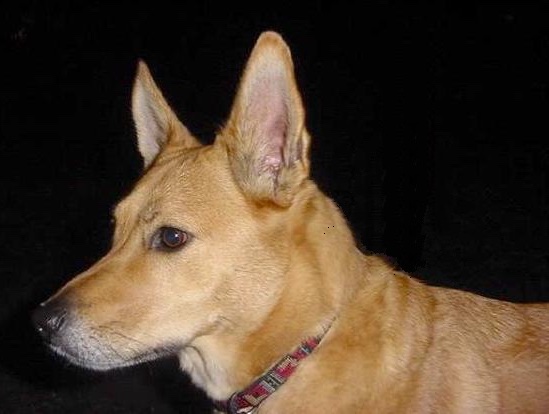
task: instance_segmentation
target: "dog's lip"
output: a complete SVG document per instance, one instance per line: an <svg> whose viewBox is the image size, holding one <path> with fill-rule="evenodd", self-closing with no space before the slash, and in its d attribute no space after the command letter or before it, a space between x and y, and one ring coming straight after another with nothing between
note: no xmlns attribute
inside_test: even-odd
<svg viewBox="0 0 549 414"><path fill-rule="evenodd" d="M85 367L87 365L84 365L82 359L78 357L63 347L49 342L45 342L51 352L65 359L73 365L81 367Z"/></svg>
<svg viewBox="0 0 549 414"><path fill-rule="evenodd" d="M173 346L157 347L125 359L114 359L110 361L101 361L83 358L65 347L50 342L46 344L51 351L65 359L69 362L76 366L96 371L105 371L117 368L122 368L140 364L175 355L179 352L180 347Z"/></svg>
<svg viewBox="0 0 549 414"><path fill-rule="evenodd" d="M107 362L95 361L91 359L85 359L71 352L64 347L52 344L48 344L49 349L57 355L63 358L73 365L79 367L87 369L94 371L106 371L112 369L116 367L120 367L129 366L135 364L130 361L124 361L123 363L119 363L115 364Z"/></svg>

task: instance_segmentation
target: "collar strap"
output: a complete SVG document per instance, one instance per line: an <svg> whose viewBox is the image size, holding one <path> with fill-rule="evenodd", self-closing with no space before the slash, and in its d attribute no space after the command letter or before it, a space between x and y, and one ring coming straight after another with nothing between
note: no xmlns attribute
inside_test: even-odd
<svg viewBox="0 0 549 414"><path fill-rule="evenodd" d="M301 361L305 358L310 355L320 342L324 334L316 337L306 339L295 349L291 353L287 354L276 363L273 367L242 391L234 393L228 400L215 402L217 409L228 414L241 414L252 413L255 409L264 400L278 389L294 372Z"/></svg>

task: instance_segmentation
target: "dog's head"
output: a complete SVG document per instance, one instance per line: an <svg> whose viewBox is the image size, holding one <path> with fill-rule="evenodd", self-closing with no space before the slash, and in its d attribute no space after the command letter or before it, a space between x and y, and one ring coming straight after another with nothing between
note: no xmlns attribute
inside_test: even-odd
<svg viewBox="0 0 549 414"><path fill-rule="evenodd" d="M291 249L299 248L299 239L306 237L307 225L297 221L296 209L307 208L309 196L317 190L309 180L309 137L304 124L304 111L296 83L289 49L279 35L268 31L260 36L246 66L227 122L211 146L202 146L178 119L155 84L145 64L139 64L133 92L132 106L140 152L144 160L144 174L130 194L117 205L114 215L116 226L111 250L92 267L72 280L34 313L36 327L52 348L75 364L99 370L130 365L191 346L197 338L215 335L245 336L259 326L275 306L285 285Z"/></svg>

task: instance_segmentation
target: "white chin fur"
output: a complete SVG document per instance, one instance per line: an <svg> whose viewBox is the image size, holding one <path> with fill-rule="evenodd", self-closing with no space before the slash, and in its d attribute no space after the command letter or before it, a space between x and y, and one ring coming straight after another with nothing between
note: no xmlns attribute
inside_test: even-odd
<svg viewBox="0 0 549 414"><path fill-rule="evenodd" d="M187 346L178 353L181 369L189 375L195 385L205 391L212 400L223 400L229 398L232 393L232 390L228 382L229 377L225 369L198 348L193 346Z"/></svg>

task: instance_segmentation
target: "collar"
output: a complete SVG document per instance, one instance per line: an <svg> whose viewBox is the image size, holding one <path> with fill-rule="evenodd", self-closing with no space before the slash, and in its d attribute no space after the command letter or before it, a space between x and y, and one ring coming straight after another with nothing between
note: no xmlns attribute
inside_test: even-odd
<svg viewBox="0 0 549 414"><path fill-rule="evenodd" d="M278 389L294 372L302 360L311 354L321 341L324 336L325 332L318 336L306 339L295 349L290 353L285 355L264 374L244 389L235 393L227 400L215 402L216 408L222 412L228 414L246 414L253 413L258 406L268 397Z"/></svg>

